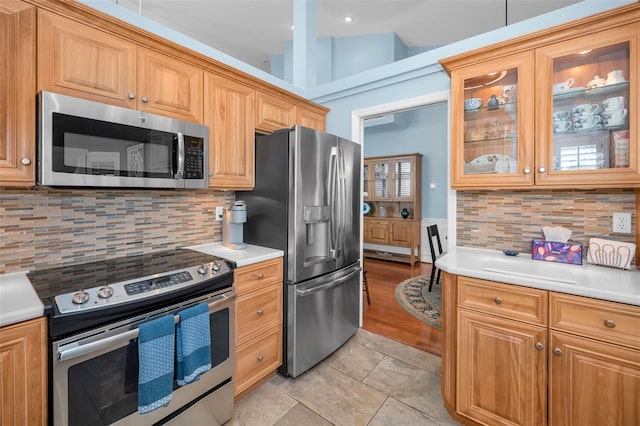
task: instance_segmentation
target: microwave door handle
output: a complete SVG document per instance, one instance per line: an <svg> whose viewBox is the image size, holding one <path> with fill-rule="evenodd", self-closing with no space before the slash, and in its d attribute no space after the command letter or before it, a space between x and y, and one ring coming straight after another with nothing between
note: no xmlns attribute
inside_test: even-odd
<svg viewBox="0 0 640 426"><path fill-rule="evenodd" d="M177 167L177 171L175 177L177 179L182 179L184 176L185 151L184 144L184 133L178 133L178 150Z"/></svg>
<svg viewBox="0 0 640 426"><path fill-rule="evenodd" d="M131 330L118 334L85 344L80 344L76 342L61 346L57 351L57 358L62 361L72 359L104 349L122 342L126 342L139 336L139 329L136 328ZM212 299L208 306L210 315L222 304L228 303L236 298L236 293L230 294L222 294ZM177 324L180 320L179 315L174 315L174 323Z"/></svg>

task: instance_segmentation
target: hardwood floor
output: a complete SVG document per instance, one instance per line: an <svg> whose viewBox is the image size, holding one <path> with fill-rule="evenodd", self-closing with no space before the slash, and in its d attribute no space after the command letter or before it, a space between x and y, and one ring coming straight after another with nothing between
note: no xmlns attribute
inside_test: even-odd
<svg viewBox="0 0 640 426"><path fill-rule="evenodd" d="M427 325L410 314L395 300L395 288L402 281L413 276L424 275L429 275L431 270L431 263L421 263L412 267L407 264L389 261L365 258L364 263L364 269L367 273L367 279L370 296L371 304L367 305L366 296L363 291L363 301L364 311L362 328L369 331L439 356L441 356L442 332Z"/></svg>

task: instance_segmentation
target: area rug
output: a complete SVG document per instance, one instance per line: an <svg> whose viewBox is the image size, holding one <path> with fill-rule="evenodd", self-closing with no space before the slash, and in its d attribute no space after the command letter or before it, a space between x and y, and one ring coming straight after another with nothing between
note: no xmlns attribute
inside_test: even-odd
<svg viewBox="0 0 640 426"><path fill-rule="evenodd" d="M417 318L430 326L440 330L442 329L441 320L441 284L433 283L432 292L428 292L429 282L429 276L416 276L408 279L402 282L396 287L395 294L397 300L401 306L411 314Z"/></svg>

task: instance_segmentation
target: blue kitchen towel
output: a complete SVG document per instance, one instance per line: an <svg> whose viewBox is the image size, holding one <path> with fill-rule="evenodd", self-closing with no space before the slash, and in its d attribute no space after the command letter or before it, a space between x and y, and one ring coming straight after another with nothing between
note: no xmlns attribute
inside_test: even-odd
<svg viewBox="0 0 640 426"><path fill-rule="evenodd" d="M173 315L168 315L139 325L138 352L139 361L138 384L138 412L142 414L152 411L168 404L172 398L174 367L175 337L175 324Z"/></svg>
<svg viewBox="0 0 640 426"><path fill-rule="evenodd" d="M177 326L177 381L178 385L183 386L199 379L201 374L211 369L211 342L210 331L209 310L207 304L200 304L179 312L180 320Z"/></svg>

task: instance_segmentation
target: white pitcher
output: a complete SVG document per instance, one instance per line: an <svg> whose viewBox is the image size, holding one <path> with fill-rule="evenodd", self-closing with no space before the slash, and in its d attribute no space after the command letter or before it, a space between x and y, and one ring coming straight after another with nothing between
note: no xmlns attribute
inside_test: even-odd
<svg viewBox="0 0 640 426"><path fill-rule="evenodd" d="M622 70L616 70L609 72L607 75L606 83L607 85L619 83L626 81Z"/></svg>

